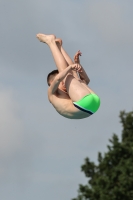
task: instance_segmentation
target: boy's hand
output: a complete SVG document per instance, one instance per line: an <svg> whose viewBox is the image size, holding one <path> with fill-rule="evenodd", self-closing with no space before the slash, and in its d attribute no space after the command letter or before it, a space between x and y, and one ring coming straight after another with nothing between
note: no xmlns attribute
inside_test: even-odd
<svg viewBox="0 0 133 200"><path fill-rule="evenodd" d="M78 72L82 72L82 67L78 64L72 64L71 67L71 69Z"/></svg>
<svg viewBox="0 0 133 200"><path fill-rule="evenodd" d="M78 64L80 64L80 61L79 56L83 55L82 54L80 51L80 50L75 54L74 58L74 62Z"/></svg>

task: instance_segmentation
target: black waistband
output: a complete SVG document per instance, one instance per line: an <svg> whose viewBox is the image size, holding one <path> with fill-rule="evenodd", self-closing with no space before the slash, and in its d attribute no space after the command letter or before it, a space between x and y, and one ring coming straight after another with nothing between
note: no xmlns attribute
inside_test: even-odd
<svg viewBox="0 0 133 200"><path fill-rule="evenodd" d="M73 105L79 109L80 110L90 114L91 116L93 113L93 112L86 110L83 108L82 108L79 106L73 103Z"/></svg>

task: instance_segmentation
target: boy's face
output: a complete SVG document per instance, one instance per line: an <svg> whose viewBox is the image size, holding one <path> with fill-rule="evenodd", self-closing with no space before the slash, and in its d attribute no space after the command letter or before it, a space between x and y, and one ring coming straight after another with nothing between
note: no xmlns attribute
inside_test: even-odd
<svg viewBox="0 0 133 200"><path fill-rule="evenodd" d="M54 79L50 79L49 82L48 86L49 85L50 86ZM55 74L55 77L53 78L55 78L57 74Z"/></svg>

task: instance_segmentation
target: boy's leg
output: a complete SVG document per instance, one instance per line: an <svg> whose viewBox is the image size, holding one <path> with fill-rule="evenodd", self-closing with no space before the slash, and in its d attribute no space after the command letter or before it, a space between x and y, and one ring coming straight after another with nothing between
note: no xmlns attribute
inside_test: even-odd
<svg viewBox="0 0 133 200"><path fill-rule="evenodd" d="M65 59L68 65L74 64L74 63L70 57L64 49L62 45L62 40L61 39L57 39L55 40L57 45ZM73 71L73 74L76 79L79 79L79 77L76 71Z"/></svg>
<svg viewBox="0 0 133 200"><path fill-rule="evenodd" d="M62 45L62 40L58 38L59 39L55 39L56 43L58 47L65 59L68 65L74 64L74 63L70 57L64 49ZM81 82L81 84L83 84L85 88L86 86L87 91L88 89L90 93L94 93L95 92L91 90L86 84ZM80 79L76 71L71 71L73 72L73 76L77 79L79 80Z"/></svg>
<svg viewBox="0 0 133 200"><path fill-rule="evenodd" d="M74 64L71 58L70 57L63 48L62 45L62 40L60 38L56 38L58 39L55 39L57 45L59 49L63 55L68 65Z"/></svg>
<svg viewBox="0 0 133 200"><path fill-rule="evenodd" d="M52 53L57 67L59 71L60 72L67 68L67 63L64 57L57 46L55 40L55 36L53 35L51 35L37 34L37 38L42 42L46 43L49 46ZM65 85L67 89L67 91L72 101L77 101L84 97L86 95L90 93L88 89L85 87L76 79L74 77L72 74L73 73L69 73L65 81Z"/></svg>
<svg viewBox="0 0 133 200"><path fill-rule="evenodd" d="M46 43L49 47L52 53L53 57L55 61L55 63L59 72L63 71L68 66L66 61L61 52L57 46L56 44L55 37L54 35L47 35L41 34L37 34L37 38L42 42Z"/></svg>

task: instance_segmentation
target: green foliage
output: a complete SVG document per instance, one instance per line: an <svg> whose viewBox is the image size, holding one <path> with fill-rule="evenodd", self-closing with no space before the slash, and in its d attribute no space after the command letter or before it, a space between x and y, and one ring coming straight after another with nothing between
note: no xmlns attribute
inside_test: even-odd
<svg viewBox="0 0 133 200"><path fill-rule="evenodd" d="M85 162L81 167L81 169L84 173L88 179L88 185L79 185L78 196L77 198L73 199L74 200L132 200L133 198L133 112L127 113L124 112L126 111L122 111L121 113L120 111L120 118L122 125L123 128L122 133L122 138L120 142L116 134L113 135L112 139L108 140L110 141L110 145L107 146L108 150L108 152L104 154L104 156L103 157L101 153L98 153L98 165L97 165L93 162L91 162L88 157L87 159L86 157Z"/></svg>

